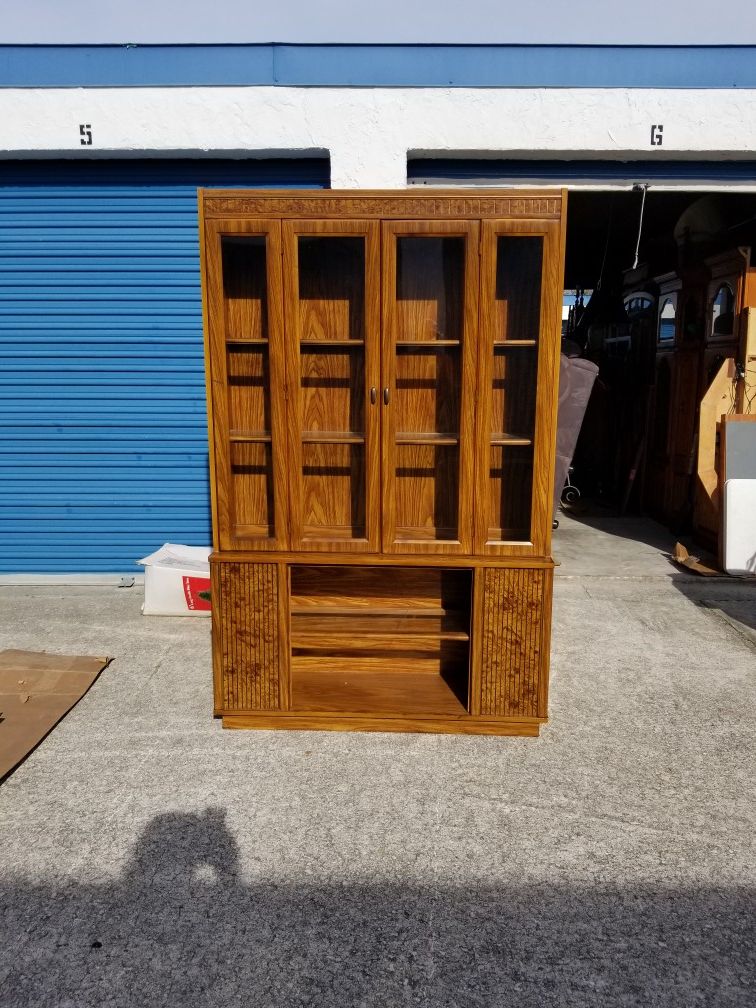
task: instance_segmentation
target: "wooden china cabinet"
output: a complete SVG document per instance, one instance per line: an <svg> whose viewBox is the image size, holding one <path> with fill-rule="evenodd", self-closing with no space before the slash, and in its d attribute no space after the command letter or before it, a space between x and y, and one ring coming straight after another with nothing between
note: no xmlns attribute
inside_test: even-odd
<svg viewBox="0 0 756 1008"><path fill-rule="evenodd" d="M537 735L546 714L553 564L550 545L566 194L521 191L283 192L201 190L200 195L214 537L212 558L214 706L225 727L353 729Z"/></svg>

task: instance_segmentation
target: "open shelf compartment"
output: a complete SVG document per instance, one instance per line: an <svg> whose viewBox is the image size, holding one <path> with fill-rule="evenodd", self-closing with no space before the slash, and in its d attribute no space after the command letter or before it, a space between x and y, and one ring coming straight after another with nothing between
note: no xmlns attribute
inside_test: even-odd
<svg viewBox="0 0 756 1008"><path fill-rule="evenodd" d="M291 708L298 711L398 715L464 715L468 712L472 571L462 569L292 565L290 571Z"/></svg>

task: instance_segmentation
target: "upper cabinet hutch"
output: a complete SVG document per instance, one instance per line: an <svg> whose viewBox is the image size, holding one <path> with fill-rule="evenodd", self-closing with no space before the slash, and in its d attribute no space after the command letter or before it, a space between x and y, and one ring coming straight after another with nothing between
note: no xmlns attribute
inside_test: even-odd
<svg viewBox="0 0 756 1008"><path fill-rule="evenodd" d="M566 194L498 190L371 193L200 191L214 541L212 572L215 712L227 727L333 728L536 735L546 715L552 576L550 548Z"/></svg>

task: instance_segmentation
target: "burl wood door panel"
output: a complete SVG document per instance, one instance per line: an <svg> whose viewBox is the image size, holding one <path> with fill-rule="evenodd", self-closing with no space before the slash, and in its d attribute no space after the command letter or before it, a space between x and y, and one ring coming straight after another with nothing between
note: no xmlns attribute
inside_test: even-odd
<svg viewBox="0 0 756 1008"><path fill-rule="evenodd" d="M479 612L478 623L479 630L480 678L479 714L502 717L532 716L543 718L546 714L549 635L553 573L550 569L481 568L476 571Z"/></svg>
<svg viewBox="0 0 756 1008"><path fill-rule="evenodd" d="M281 633L280 584L281 570L273 563L219 562L212 565L213 640L215 709L221 712L238 712L282 709L286 707L288 655L287 635Z"/></svg>

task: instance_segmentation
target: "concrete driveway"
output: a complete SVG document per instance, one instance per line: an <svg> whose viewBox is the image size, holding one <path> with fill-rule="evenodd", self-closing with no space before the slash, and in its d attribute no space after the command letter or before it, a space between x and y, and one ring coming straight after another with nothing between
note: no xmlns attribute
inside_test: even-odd
<svg viewBox="0 0 756 1008"><path fill-rule="evenodd" d="M602 1006L752 1006L756 1001L754 972L756 584L681 575L663 556L672 543L658 527L639 520L586 524L564 519L554 544L561 566L556 587L550 722L538 740L407 735L224 731L210 718L209 625L204 621L140 617L141 590L110 587L0 587L3 647L113 655L115 660L77 707L0 789L0 997L4 1006L263 1006Z"/></svg>

